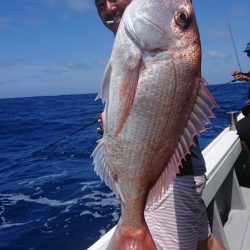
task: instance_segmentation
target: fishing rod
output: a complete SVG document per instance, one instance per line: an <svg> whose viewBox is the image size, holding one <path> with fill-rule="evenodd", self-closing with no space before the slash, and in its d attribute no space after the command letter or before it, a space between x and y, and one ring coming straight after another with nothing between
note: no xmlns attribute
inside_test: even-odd
<svg viewBox="0 0 250 250"><path fill-rule="evenodd" d="M48 149L60 143L66 139L71 137L76 134L97 123L99 118L98 118L86 125L82 127L81 127L74 131L64 136L60 139L46 146L41 149L34 151L28 156L16 159L12 164L10 167L14 166L16 164L26 160L26 161L31 158L35 155L38 155L42 153ZM1 169L0 172L3 172L1 171L6 170L6 167L5 169Z"/></svg>
<svg viewBox="0 0 250 250"><path fill-rule="evenodd" d="M225 8L224 1L222 0L221 2L224 13L225 18L229 31L233 46L235 54L238 64L238 66L241 73L242 71L242 70L240 62L237 51L235 42L232 31L229 21L227 13ZM246 85L244 81L244 87L246 90Z"/></svg>
<svg viewBox="0 0 250 250"><path fill-rule="evenodd" d="M67 135L55 142L50 144L42 149L43 150L39 150L42 152L53 146L54 146L59 143L68 138L71 137L76 134L83 130L84 130L92 125L93 125L98 122L98 119L97 119L92 122L74 131Z"/></svg>
<svg viewBox="0 0 250 250"><path fill-rule="evenodd" d="M232 31L229 21L227 13L224 5L224 1L222 0L222 6L224 13L226 21L229 31L233 46L235 54L238 64L240 70L242 73L242 70L238 55L236 47L235 42Z"/></svg>

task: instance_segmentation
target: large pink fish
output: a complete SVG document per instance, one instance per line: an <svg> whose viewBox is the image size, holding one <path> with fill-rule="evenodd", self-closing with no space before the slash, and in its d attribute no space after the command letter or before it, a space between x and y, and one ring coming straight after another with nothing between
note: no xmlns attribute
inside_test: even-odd
<svg viewBox="0 0 250 250"><path fill-rule="evenodd" d="M95 171L115 193L119 196L122 210L120 219L115 232L107 249L117 250L126 249L156 249L155 245L144 218L144 212L145 206L159 201L169 185L175 178L182 160L189 152L190 145L194 143L193 137L204 129L204 123L209 121L208 117L213 116L211 109L216 103L204 85L201 75L201 52L199 34L193 8L190 0L133 0L126 10L124 14L117 33L110 61L107 67L101 89L101 98L106 102L103 115L104 127L104 134L93 154L94 159Z"/></svg>

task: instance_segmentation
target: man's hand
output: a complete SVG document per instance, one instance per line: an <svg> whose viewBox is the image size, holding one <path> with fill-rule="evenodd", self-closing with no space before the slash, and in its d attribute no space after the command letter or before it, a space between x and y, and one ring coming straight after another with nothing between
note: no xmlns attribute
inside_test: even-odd
<svg viewBox="0 0 250 250"><path fill-rule="evenodd" d="M103 125L102 112L99 116L98 120L97 121L99 125L98 129L97 127L97 132L101 135L103 135L104 129L103 130Z"/></svg>
<svg viewBox="0 0 250 250"><path fill-rule="evenodd" d="M237 71L233 71L231 75L234 77L235 76L241 74L241 72Z"/></svg>
<svg viewBox="0 0 250 250"><path fill-rule="evenodd" d="M240 75L236 75L235 78L236 80L241 81L250 81L250 77L242 74L238 74Z"/></svg>
<svg viewBox="0 0 250 250"><path fill-rule="evenodd" d="M235 80L240 81L250 81L250 77L247 73L243 73L238 71L234 71L233 70L232 75L235 79Z"/></svg>

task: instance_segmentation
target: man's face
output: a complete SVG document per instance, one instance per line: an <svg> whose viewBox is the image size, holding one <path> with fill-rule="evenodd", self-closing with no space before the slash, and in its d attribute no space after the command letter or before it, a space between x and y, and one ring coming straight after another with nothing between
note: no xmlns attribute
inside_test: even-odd
<svg viewBox="0 0 250 250"><path fill-rule="evenodd" d="M124 11L131 1L132 0L95 0L95 4L98 11L98 13L104 25L115 34L116 34L117 31Z"/></svg>

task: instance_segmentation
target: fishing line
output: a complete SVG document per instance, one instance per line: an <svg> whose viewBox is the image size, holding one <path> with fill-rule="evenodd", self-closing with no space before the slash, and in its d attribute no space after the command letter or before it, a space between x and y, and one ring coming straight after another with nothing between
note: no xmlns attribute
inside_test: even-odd
<svg viewBox="0 0 250 250"><path fill-rule="evenodd" d="M219 86L213 86L215 87L211 88L212 85L208 85L210 86L209 90L212 91L213 91L218 88L224 85L230 84L233 83L237 81L235 78L234 80L232 80L222 84L216 84Z"/></svg>
<svg viewBox="0 0 250 250"><path fill-rule="evenodd" d="M223 0L221 1L222 5L222 6L224 13L226 21L230 34L230 35L232 42L235 54L238 64L238 66L241 73L242 71L242 70L240 62L237 51L235 42L232 31L229 21L227 13L224 5L224 1ZM244 88L247 89L245 81L243 81L244 85Z"/></svg>
<svg viewBox="0 0 250 250"><path fill-rule="evenodd" d="M224 4L223 0L222 1L222 6L223 8L226 21L230 34L230 35L232 42L235 54L238 64L240 70L242 73L242 70L238 55L236 47L235 42L232 31L229 21L228 17Z"/></svg>
<svg viewBox="0 0 250 250"><path fill-rule="evenodd" d="M96 122L97 124L98 119L97 119L92 122L78 129L67 135L55 142L50 144L42 149L43 150L39 150L42 152L53 146L55 146L57 144L70 137L87 128L90 126L95 124Z"/></svg>
<svg viewBox="0 0 250 250"><path fill-rule="evenodd" d="M232 31L229 21L227 13L224 5L224 1L223 0L221 1L222 5L222 6L224 13L226 21L229 31L233 46L235 54L238 64L238 66L241 73L242 71L242 70L240 62L237 51L236 47L235 42ZM219 84L219 85L215 87L210 89L212 91L218 88L222 85L224 85L236 82L237 80L235 79L233 80L232 80L223 84ZM244 83L244 87L246 88L245 81Z"/></svg>
<svg viewBox="0 0 250 250"><path fill-rule="evenodd" d="M16 159L11 165L11 166L1 169L0 168L0 173L8 168L13 167L14 165L23 161L26 161L31 158L35 155L39 155L41 154L48 149L58 144L66 139L71 137L76 134L97 123L99 118L97 119L96 119L90 123L82 127L81 127L74 131L66 135L60 139L48 145L41 149L34 151L28 156Z"/></svg>

